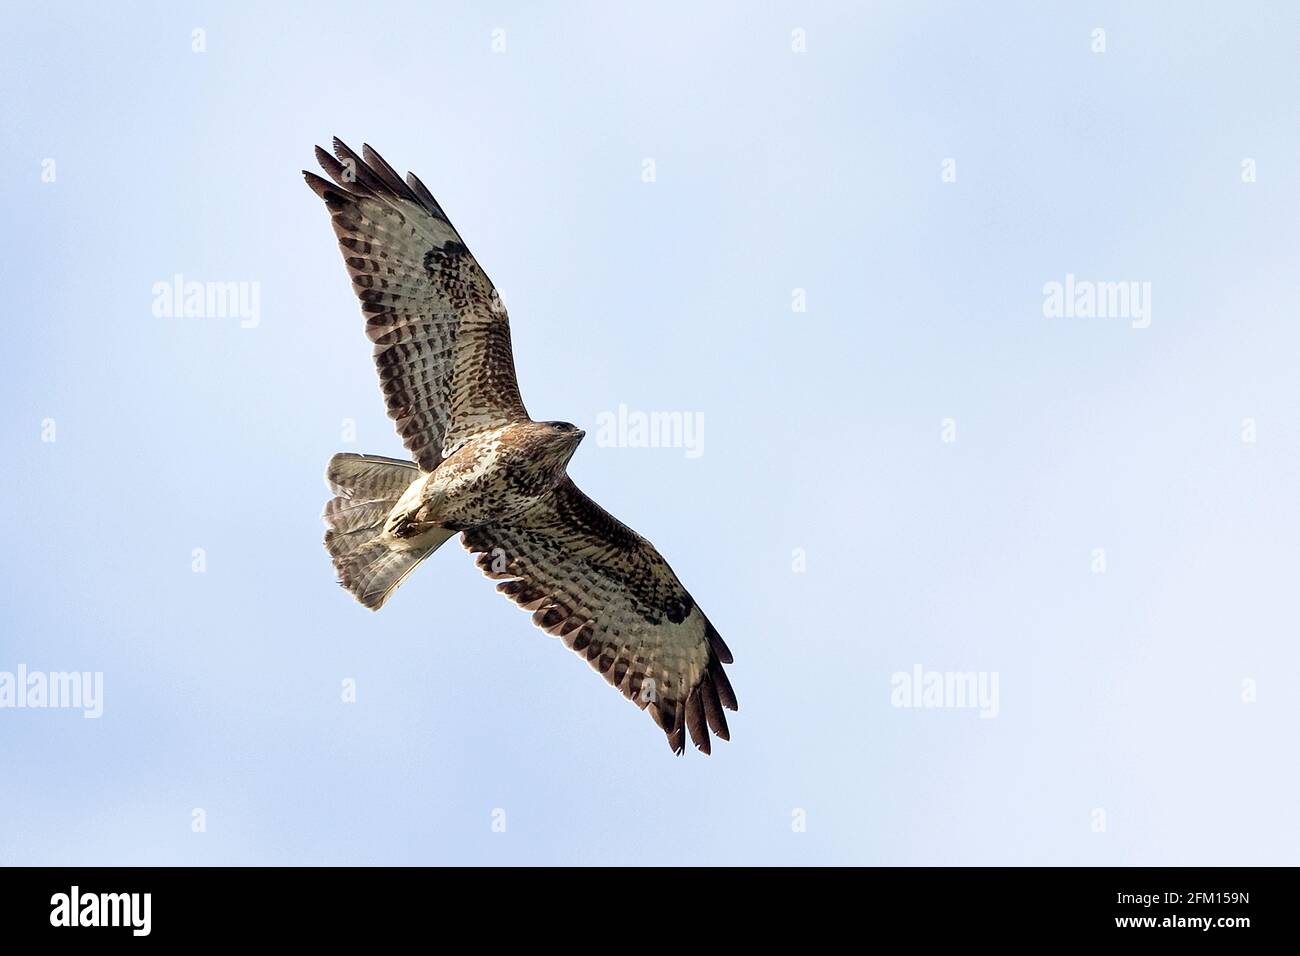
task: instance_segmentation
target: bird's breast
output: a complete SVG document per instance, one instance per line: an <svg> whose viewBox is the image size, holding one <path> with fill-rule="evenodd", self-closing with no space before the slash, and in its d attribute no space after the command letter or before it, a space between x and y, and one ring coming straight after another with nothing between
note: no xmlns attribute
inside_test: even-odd
<svg viewBox="0 0 1300 956"><path fill-rule="evenodd" d="M460 448L433 473L424 492L426 502L437 501L436 509L430 509L430 517L443 522L449 527L466 528L503 520L527 510L553 489L556 480L554 470L546 460L530 454L527 445L509 441L509 435L493 434L475 437Z"/></svg>

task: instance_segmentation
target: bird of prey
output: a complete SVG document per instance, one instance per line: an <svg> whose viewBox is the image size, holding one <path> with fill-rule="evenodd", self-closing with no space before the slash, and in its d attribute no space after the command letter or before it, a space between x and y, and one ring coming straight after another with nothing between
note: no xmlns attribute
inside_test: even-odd
<svg viewBox="0 0 1300 956"><path fill-rule="evenodd" d="M359 155L335 138L333 156L317 146L316 157L329 179L304 170L307 185L324 201L363 314L389 415L414 461L341 453L330 459L325 477L334 495L324 509L325 542L341 582L365 607L378 610L419 563L456 534L500 592L533 614L532 621L581 656L658 724L675 754L684 752L686 733L701 752L710 753L710 733L730 739L724 709L737 710L737 700L722 665L733 661L726 644L656 549L580 491L565 470L585 432L566 422L531 420L517 386L507 314L494 287L429 189L411 172L405 180L367 144Z"/></svg>

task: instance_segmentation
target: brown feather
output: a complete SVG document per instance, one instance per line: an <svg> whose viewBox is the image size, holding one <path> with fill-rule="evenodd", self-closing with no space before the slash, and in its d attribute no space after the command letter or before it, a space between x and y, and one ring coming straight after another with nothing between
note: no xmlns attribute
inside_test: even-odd
<svg viewBox="0 0 1300 956"><path fill-rule="evenodd" d="M712 680L707 677L699 685L699 692L709 728L722 740L730 740L729 731L717 690Z"/></svg>
<svg viewBox="0 0 1300 956"><path fill-rule="evenodd" d="M733 711L738 711L738 703L733 689L728 677L720 663L715 659L709 664L709 675L715 686L720 700L724 707Z"/></svg>
<svg viewBox="0 0 1300 956"><path fill-rule="evenodd" d="M373 172L384 184L390 192L398 198L405 199L417 205L421 205L420 197L416 195L396 171L374 150L367 144L363 143L362 156Z"/></svg>
<svg viewBox="0 0 1300 956"><path fill-rule="evenodd" d="M697 749L706 754L710 753L711 746L702 704L699 686L687 697L686 708L686 722L691 738Z"/></svg>

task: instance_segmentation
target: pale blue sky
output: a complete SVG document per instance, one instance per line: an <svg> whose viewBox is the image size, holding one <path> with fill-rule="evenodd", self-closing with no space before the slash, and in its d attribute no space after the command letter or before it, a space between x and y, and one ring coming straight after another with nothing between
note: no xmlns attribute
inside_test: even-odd
<svg viewBox="0 0 1300 956"><path fill-rule="evenodd" d="M8 11L0 42L10 343L1 361L8 547L0 551L0 669L103 671L105 713L0 708L0 864L697 863L1296 864L1297 591L1300 459L1300 109L1300 11L1288 3L1140 4L395 4L311 3L294 12L233 4L44 5ZM654 725L496 593L454 543L432 557L377 616L336 587L320 538L324 463L335 450L399 454L327 217L298 174L333 134L419 172L507 298L524 398L535 416L592 425L617 406L703 415L704 453L582 445L569 470L586 491L658 545L735 651L733 741L673 759ZM997 672L1000 713L892 708L890 675L914 669ZM1043 317L1043 286L1066 278L1152 283L1152 321ZM175 276L260 284L260 321L155 317L151 288ZM357 703L340 702L342 680L356 680Z"/></svg>

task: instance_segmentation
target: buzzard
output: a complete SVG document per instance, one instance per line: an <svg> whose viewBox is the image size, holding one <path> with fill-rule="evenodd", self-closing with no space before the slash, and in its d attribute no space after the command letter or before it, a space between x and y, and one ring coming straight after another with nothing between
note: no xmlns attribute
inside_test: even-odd
<svg viewBox="0 0 1300 956"><path fill-rule="evenodd" d="M304 170L307 185L324 201L362 312L388 410L413 461L340 452L329 461L325 477L334 495L324 509L325 543L342 584L366 607L378 610L421 561L456 534L498 590L532 614L532 621L582 657L658 724L676 754L684 752L686 733L701 752L710 753L710 733L730 739L724 709L737 710L737 700L722 665L733 661L729 648L652 544L591 501L565 472L584 432L568 422L531 420L516 381L507 314L492 284L437 201L414 173L404 179L367 144L360 156L336 138L333 156L317 146L316 157L329 179Z"/></svg>

